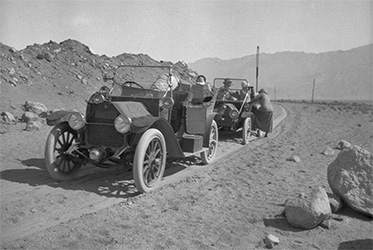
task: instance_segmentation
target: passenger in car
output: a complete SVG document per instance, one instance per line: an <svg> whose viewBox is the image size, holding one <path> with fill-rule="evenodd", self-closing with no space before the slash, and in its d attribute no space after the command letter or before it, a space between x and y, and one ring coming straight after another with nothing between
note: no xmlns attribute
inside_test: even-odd
<svg viewBox="0 0 373 250"><path fill-rule="evenodd" d="M251 104L256 103L256 102L260 104L260 108L253 110L253 112L255 116L255 127L260 130L265 132L265 137L267 137L269 132L270 133L271 133L273 128L273 108L270 102L270 99L268 95L268 91L264 88L260 90L258 95L253 98L249 103Z"/></svg>
<svg viewBox="0 0 373 250"><path fill-rule="evenodd" d="M205 76L204 75L201 75L197 76L196 84L198 85L207 86L203 88L203 95L204 97L208 96L212 96L213 95L212 90L210 85L207 81Z"/></svg>
<svg viewBox="0 0 373 250"><path fill-rule="evenodd" d="M203 75L199 75L196 80L196 85L200 85L205 86L203 89L203 96L205 97L209 96L213 96L213 93L211 87L207 81L205 76Z"/></svg>
<svg viewBox="0 0 373 250"><path fill-rule="evenodd" d="M168 91L171 86L172 90L174 90L179 84L180 80L175 76L164 73L158 76L156 80L151 86L150 88L154 90L164 92Z"/></svg>

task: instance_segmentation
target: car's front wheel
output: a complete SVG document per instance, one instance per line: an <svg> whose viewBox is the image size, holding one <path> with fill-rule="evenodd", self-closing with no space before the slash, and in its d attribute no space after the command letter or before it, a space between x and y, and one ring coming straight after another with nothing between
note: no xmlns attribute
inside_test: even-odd
<svg viewBox="0 0 373 250"><path fill-rule="evenodd" d="M164 174L166 162L166 145L165 140L163 134L159 130L155 129L149 129L142 135L138 143L134 157L133 174L134 179L136 187L140 193L150 192L158 187Z"/></svg>
<svg viewBox="0 0 373 250"><path fill-rule="evenodd" d="M83 164L83 160L81 156L77 153L72 150L72 148L76 143L77 136L77 132L71 128L67 123L60 123L53 128L50 133L47 139L45 150L45 161L46 167L49 173L53 179L61 181L69 180L75 176Z"/></svg>
<svg viewBox="0 0 373 250"><path fill-rule="evenodd" d="M247 117L247 119L246 117L243 123L242 131L242 135L243 143L245 145L249 143L250 135L251 137L252 128L252 124L251 117Z"/></svg>
<svg viewBox="0 0 373 250"><path fill-rule="evenodd" d="M213 161L217 150L218 144L218 127L215 121L213 119L211 126L209 138L209 148L201 153L201 159L204 165L205 164L206 165Z"/></svg>

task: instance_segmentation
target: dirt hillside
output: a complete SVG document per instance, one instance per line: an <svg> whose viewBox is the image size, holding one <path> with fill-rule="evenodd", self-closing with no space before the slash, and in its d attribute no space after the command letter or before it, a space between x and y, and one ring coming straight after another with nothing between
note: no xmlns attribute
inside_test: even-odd
<svg viewBox="0 0 373 250"><path fill-rule="evenodd" d="M186 64L182 62L173 63L171 62L161 62L154 60L147 55L141 54L136 55L124 53L115 57L100 56L92 53L87 46L77 41L69 39L58 44L52 41L41 45L37 44L31 45L22 50L18 51L6 45L0 43L0 74L1 97L0 112L8 111L12 113L16 116L22 115L23 111L22 106L27 101L41 102L50 110L63 108L68 109L76 109L83 112L85 111L85 100L104 84L102 77L105 72L112 72L117 66L130 64L143 65L173 65L175 69L173 73L182 79L189 80L196 77L196 72L190 70ZM144 77L157 74L157 70L148 71L144 70L135 73L140 73Z"/></svg>

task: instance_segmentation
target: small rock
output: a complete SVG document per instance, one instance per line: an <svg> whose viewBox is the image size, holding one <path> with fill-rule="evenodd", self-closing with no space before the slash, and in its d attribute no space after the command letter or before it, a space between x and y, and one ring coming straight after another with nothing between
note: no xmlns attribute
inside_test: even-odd
<svg viewBox="0 0 373 250"><path fill-rule="evenodd" d="M346 148L350 148L351 146L352 145L348 142L344 140L342 140L338 142L335 148L338 149L342 150Z"/></svg>
<svg viewBox="0 0 373 250"><path fill-rule="evenodd" d="M28 131L39 131L42 125L43 124L39 121L29 121L26 126L25 130Z"/></svg>
<svg viewBox="0 0 373 250"><path fill-rule="evenodd" d="M33 208L29 211L32 213L36 213L38 210L35 208Z"/></svg>
<svg viewBox="0 0 373 250"><path fill-rule="evenodd" d="M341 209L343 205L341 197L339 195L332 193L333 194L328 193L329 202L331 209L332 213L336 213Z"/></svg>
<svg viewBox="0 0 373 250"><path fill-rule="evenodd" d="M40 53L35 57L40 60L44 59L44 55L41 53Z"/></svg>
<svg viewBox="0 0 373 250"><path fill-rule="evenodd" d="M22 54L21 53L20 58L24 61L26 61L26 57Z"/></svg>
<svg viewBox="0 0 373 250"><path fill-rule="evenodd" d="M321 153L328 156L334 155L334 150L332 148L328 147L324 149Z"/></svg>
<svg viewBox="0 0 373 250"><path fill-rule="evenodd" d="M297 155L293 155L288 158L287 157L287 161L300 162L300 159Z"/></svg>
<svg viewBox="0 0 373 250"><path fill-rule="evenodd" d="M30 101L26 101L25 105L24 106L26 111L30 111L34 113L39 115L40 114L48 111L45 105L41 103Z"/></svg>
<svg viewBox="0 0 373 250"><path fill-rule="evenodd" d="M81 82L83 85L87 85L88 83L87 79L83 78L81 81Z"/></svg>
<svg viewBox="0 0 373 250"><path fill-rule="evenodd" d="M30 121L37 121L39 120L39 116L36 114L32 112L28 111L26 111L22 116L22 121L26 122L27 124Z"/></svg>
<svg viewBox="0 0 373 250"><path fill-rule="evenodd" d="M59 48L52 51L57 54L61 52L62 50L63 49Z"/></svg>
<svg viewBox="0 0 373 250"><path fill-rule="evenodd" d="M15 123L16 121L13 115L9 112L5 111L6 112L2 112L1 115L2 121L6 123Z"/></svg>
<svg viewBox="0 0 373 250"><path fill-rule="evenodd" d="M269 234L268 234L263 241L264 241L265 244L268 249L272 249L274 246L279 244L279 238L273 235Z"/></svg>
<svg viewBox="0 0 373 250"><path fill-rule="evenodd" d="M48 62L52 62L54 58L53 58L52 54L48 53L50 52L46 52L44 53L44 57Z"/></svg>
<svg viewBox="0 0 373 250"><path fill-rule="evenodd" d="M342 221L345 219L339 215L336 215L334 214L330 217L333 219L337 221Z"/></svg>
<svg viewBox="0 0 373 250"><path fill-rule="evenodd" d="M12 47L8 49L10 50L9 51L12 53L14 53L18 51L14 48Z"/></svg>
<svg viewBox="0 0 373 250"><path fill-rule="evenodd" d="M11 80L9 80L10 85L13 85L11 86L16 87L17 85L15 81Z"/></svg>
<svg viewBox="0 0 373 250"><path fill-rule="evenodd" d="M329 229L331 225L331 223L330 219L325 219L327 220L322 221L320 224L321 227L327 229Z"/></svg>
<svg viewBox="0 0 373 250"><path fill-rule="evenodd" d="M15 69L14 68L10 68L9 70L9 74L12 75L16 74L15 73Z"/></svg>

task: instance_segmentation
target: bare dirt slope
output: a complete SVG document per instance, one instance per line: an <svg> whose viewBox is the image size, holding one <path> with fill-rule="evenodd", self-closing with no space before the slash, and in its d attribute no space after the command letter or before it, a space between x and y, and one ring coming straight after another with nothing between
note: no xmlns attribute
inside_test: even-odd
<svg viewBox="0 0 373 250"><path fill-rule="evenodd" d="M319 153L328 146L333 147L342 138L354 144L359 144L372 151L373 124L372 110L356 106L328 104L282 103L289 115L268 138L255 139L249 145L233 147L235 140L233 135L225 135L226 148L235 150L207 167L200 166L198 159L190 158L185 161L169 163L165 179L166 185L149 194L138 195L131 179L131 173L121 168L84 170L85 176L77 181L58 183L51 180L46 171L42 154L44 141L40 132L24 134L15 132L17 127L13 127L9 133L2 134L1 140L13 138L13 143L9 149L1 148L2 160L1 181L2 249L216 249L265 249L262 241L267 232L280 238L278 249L361 249L372 245L372 219L345 208L338 214L340 220L333 220L329 230L320 227L310 230L301 230L291 227L281 213L286 199L308 190L313 187L321 186L330 192L326 176L326 167L336 156L326 156ZM302 158L300 163L286 161L293 153Z"/></svg>

